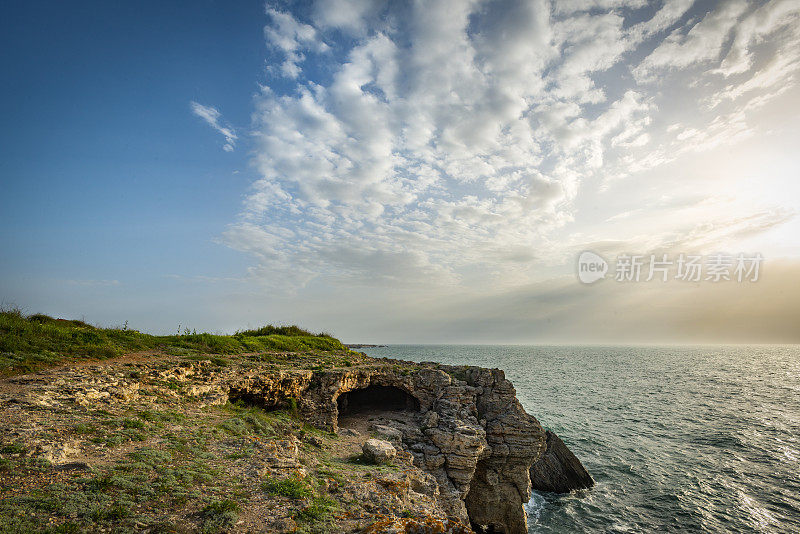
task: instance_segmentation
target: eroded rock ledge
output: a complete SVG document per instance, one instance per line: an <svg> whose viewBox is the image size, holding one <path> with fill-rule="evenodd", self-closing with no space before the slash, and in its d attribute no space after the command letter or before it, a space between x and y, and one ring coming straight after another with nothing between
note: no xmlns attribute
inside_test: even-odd
<svg viewBox="0 0 800 534"><path fill-rule="evenodd" d="M415 465L434 475L439 487L437 499L446 513L479 531L515 533L528 532L523 504L529 501L532 475L538 485L548 478L543 475L560 473L561 478L549 486L535 486L546 491L567 491L588 486L591 479L575 457L555 435L545 431L536 419L525 412L516 397L514 388L501 370L388 360L373 366L317 371L285 371L232 378L219 385L232 397L244 398L268 408L296 402L304 418L319 428L337 431L342 399L362 391L361 402L374 404L363 408L377 410L383 408L406 411L406 418L395 418L392 426L402 433L402 447L412 453ZM569 478L579 465L585 476ZM381 406L392 392L394 405ZM407 396L405 406L398 405L403 395ZM579 484L569 487L574 478Z"/></svg>

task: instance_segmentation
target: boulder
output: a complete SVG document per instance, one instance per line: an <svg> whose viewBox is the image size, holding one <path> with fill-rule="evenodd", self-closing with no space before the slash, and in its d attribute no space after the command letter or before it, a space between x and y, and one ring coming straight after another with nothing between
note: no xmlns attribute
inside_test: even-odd
<svg viewBox="0 0 800 534"><path fill-rule="evenodd" d="M294 439L280 439L258 442L259 453L265 466L261 476L268 476L278 473L300 472L304 471L303 466L300 462L300 450L298 446L298 442Z"/></svg>
<svg viewBox="0 0 800 534"><path fill-rule="evenodd" d="M397 452L394 446L390 443L386 441L375 439L369 439L364 444L362 448L363 456L367 462L375 464L383 464L388 463L395 458Z"/></svg>

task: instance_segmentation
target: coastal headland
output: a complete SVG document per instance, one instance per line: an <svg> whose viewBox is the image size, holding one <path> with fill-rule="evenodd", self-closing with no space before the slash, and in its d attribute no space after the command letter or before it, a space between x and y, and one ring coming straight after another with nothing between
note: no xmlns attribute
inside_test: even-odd
<svg viewBox="0 0 800 534"><path fill-rule="evenodd" d="M564 444L523 409L502 370L372 358L347 348L330 336L312 334L296 327L272 327L225 336L193 333L156 337L125 329L101 329L81 322L4 312L0 324L3 378L0 382L0 524L11 531L256 532L527 532L524 508L532 489L563 492L590 486L593 480Z"/></svg>

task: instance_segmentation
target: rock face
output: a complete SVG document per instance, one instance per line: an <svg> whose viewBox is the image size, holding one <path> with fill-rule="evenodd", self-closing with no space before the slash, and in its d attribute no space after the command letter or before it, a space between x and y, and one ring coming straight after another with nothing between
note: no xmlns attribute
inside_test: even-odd
<svg viewBox="0 0 800 534"><path fill-rule="evenodd" d="M594 481L577 457L572 453L554 432L546 431L546 451L533 465L530 470L530 476L533 488L537 490L559 493L566 493L572 490L588 488L594 485Z"/></svg>
<svg viewBox="0 0 800 534"><path fill-rule="evenodd" d="M372 399L376 405L367 408L380 409L384 398L392 410L405 405L406 415L405 423L395 422L391 428L377 427L382 435L391 434L395 444L412 455L415 464L433 475L438 485L437 500L447 514L479 531L527 533L526 516L522 505L529 500L531 488L530 468L546 451L545 431L534 417L526 413L518 401L513 386L498 369L401 362L387 359L387 364L351 369L335 369L323 371L282 371L273 376L263 374L237 378L224 385L233 397L248 399L266 407L282 405L295 398L303 418L319 428L337 432L339 409L358 410L354 403ZM406 404L397 401L404 395L408 397Z"/></svg>

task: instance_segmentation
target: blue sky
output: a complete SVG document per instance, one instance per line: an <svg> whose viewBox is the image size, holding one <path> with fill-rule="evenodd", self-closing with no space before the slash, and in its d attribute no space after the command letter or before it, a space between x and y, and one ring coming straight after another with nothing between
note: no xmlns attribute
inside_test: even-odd
<svg viewBox="0 0 800 534"><path fill-rule="evenodd" d="M190 110L190 100L213 101L233 120L246 125L265 58L263 6L260 2L190 2L178 3L148 2L134 4L39 2L15 4L4 9L2 38L3 101L2 158L0 162L4 193L0 201L3 230L0 239L4 258L0 268L5 287L25 287L18 304L45 309L56 306L64 285L91 291L91 286L114 280L140 291L165 286L164 275L177 273L215 276L244 268L241 256L211 240L237 213L242 194L250 181L246 152L222 153L216 133L201 126ZM72 297L80 298L80 292L68 291ZM63 312L78 313L77 306Z"/></svg>
<svg viewBox="0 0 800 534"><path fill-rule="evenodd" d="M361 0L320 0L313 2L146 2L138 4L39 2L8 6L2 21L1 96L0 298L25 310L168 333L180 326L221 332L271 322L296 322L311 328L331 330L349 341L433 342L668 341L797 341L798 299L794 299L800 242L797 144L800 140L800 7L793 1L594 0L388 2ZM753 285L619 285L607 280L589 288L578 283L573 269L578 252L589 249L611 259L622 253L762 253L772 274Z"/></svg>

